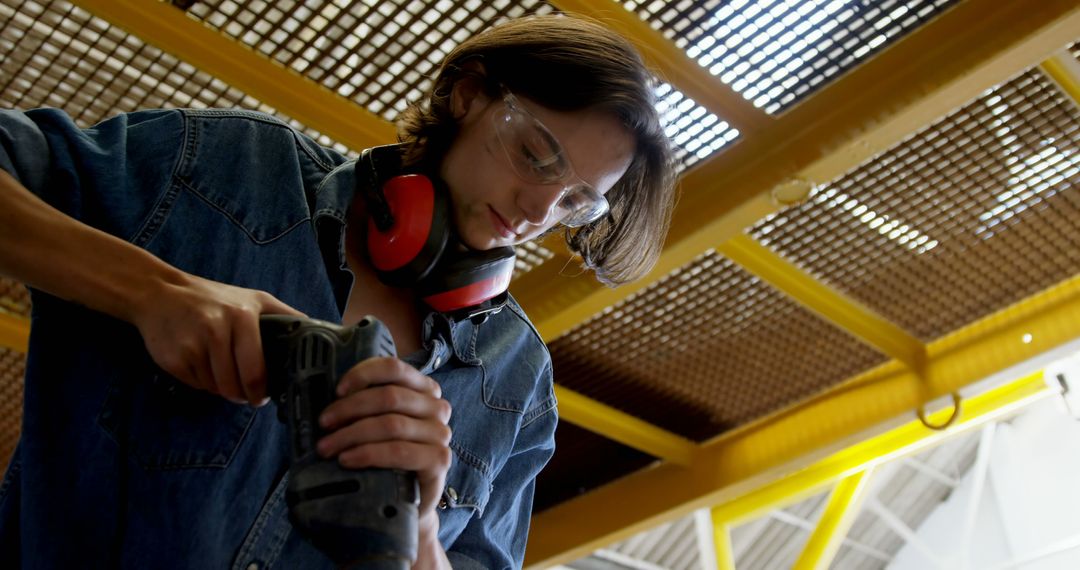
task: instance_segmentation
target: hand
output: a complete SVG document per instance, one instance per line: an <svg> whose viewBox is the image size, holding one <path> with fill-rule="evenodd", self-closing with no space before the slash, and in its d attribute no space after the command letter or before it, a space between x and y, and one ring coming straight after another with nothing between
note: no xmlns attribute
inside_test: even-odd
<svg viewBox="0 0 1080 570"><path fill-rule="evenodd" d="M153 359L162 369L187 385L219 395L238 403L246 402L256 406L266 404L266 374L259 329L259 316L266 313L305 316L266 292L237 287L185 274L182 279L165 285L163 290L147 295L130 319L138 328Z"/></svg>
<svg viewBox="0 0 1080 570"><path fill-rule="evenodd" d="M447 426L451 413L450 404L441 398L441 388L436 382L397 358L372 358L357 364L342 377L338 385L338 399L326 408L320 418L320 424L328 434L317 443L319 455L327 458L336 456L343 467L354 469L370 467L393 468L416 472L421 492L420 517L432 516L442 492L452 456L449 446L452 430Z"/></svg>

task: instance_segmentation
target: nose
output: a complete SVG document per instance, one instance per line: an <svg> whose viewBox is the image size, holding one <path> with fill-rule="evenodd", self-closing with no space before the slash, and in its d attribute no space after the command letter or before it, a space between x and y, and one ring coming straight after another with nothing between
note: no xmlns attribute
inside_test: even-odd
<svg viewBox="0 0 1080 570"><path fill-rule="evenodd" d="M523 185L518 192L517 201L528 222L534 225L542 225L548 222L557 204L562 197L565 185L559 184L533 184Z"/></svg>

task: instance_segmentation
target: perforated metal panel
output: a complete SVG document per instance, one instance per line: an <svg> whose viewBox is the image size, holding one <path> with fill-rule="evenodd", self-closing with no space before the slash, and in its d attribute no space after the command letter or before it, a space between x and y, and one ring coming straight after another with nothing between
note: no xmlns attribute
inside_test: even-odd
<svg viewBox="0 0 1080 570"><path fill-rule="evenodd" d="M1080 110L1038 71L1030 71L993 90L870 162L822 188L806 204L783 211L755 225L751 234L812 274L856 298L927 342L1080 272Z"/></svg>
<svg viewBox="0 0 1080 570"><path fill-rule="evenodd" d="M551 5L534 0L474 0L433 2L409 0L371 2L346 0L266 1L200 0L191 7L189 14L365 107L388 120L394 120L408 103L420 100L442 59L460 42L496 22L529 14L552 13Z"/></svg>
<svg viewBox="0 0 1080 570"><path fill-rule="evenodd" d="M64 1L6 0L0 6L0 104L7 108L26 109L38 107L57 107L68 113L80 127L86 127L119 113L156 108L178 108L239 107L274 114L324 144L346 153L345 147L294 121L261 102L94 16L78 7Z"/></svg>
<svg viewBox="0 0 1080 570"><path fill-rule="evenodd" d="M689 438L703 440L795 402L884 361L884 357L838 329L822 321L726 259L710 252L582 325L550 344L556 378L562 385Z"/></svg>
<svg viewBox="0 0 1080 570"><path fill-rule="evenodd" d="M656 90L658 100L657 105L666 134L672 143L679 168L684 170L709 157L737 139L740 134L738 130L668 84L661 82Z"/></svg>
<svg viewBox="0 0 1080 570"><path fill-rule="evenodd" d="M699 63L754 104L771 114L784 110L952 5L958 0L622 0L624 6L649 22Z"/></svg>

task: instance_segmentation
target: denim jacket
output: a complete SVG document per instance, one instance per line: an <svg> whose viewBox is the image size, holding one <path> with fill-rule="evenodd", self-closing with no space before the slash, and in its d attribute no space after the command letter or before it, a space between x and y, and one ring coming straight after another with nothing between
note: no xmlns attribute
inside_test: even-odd
<svg viewBox="0 0 1080 570"><path fill-rule="evenodd" d="M330 568L329 560L298 536L288 521L283 490L288 461L284 430L272 405L256 409L189 388L154 366L135 327L35 290L21 438L0 488L0 568ZM56 109L24 112L0 111L0 166L46 202L75 218L147 250L184 271L218 281L266 291L313 317L339 323L353 282L344 258L345 213L354 193L354 162L308 139L274 118L252 112L228 110L156 110L119 116L83 131ZM522 564L536 475L553 453L556 416L550 361L545 345L513 300L481 325L432 313L423 320L423 350L404 358L438 382L453 411L451 421L453 459L440 507L440 540L455 568L519 568Z"/></svg>

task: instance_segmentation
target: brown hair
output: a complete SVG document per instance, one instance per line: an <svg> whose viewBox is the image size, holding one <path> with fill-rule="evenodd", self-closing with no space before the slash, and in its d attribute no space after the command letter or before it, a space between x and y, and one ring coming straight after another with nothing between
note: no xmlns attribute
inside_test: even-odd
<svg viewBox="0 0 1080 570"><path fill-rule="evenodd" d="M594 108L616 116L636 139L635 155L626 173L606 195L611 207L608 216L584 227L566 231L567 244L603 282L614 287L641 277L656 264L669 226L674 197L675 170L672 154L655 108L654 81L634 47L622 37L598 23L568 16L534 16L515 20L490 28L462 43L448 55L436 77L426 105L413 105L399 118L399 139L411 145L406 161L434 166L440 161L457 132L457 123L450 110L450 94L456 81L469 73L463 69L465 63L474 59L483 65L486 75L485 87L491 96L498 96L498 83L557 112Z"/></svg>

